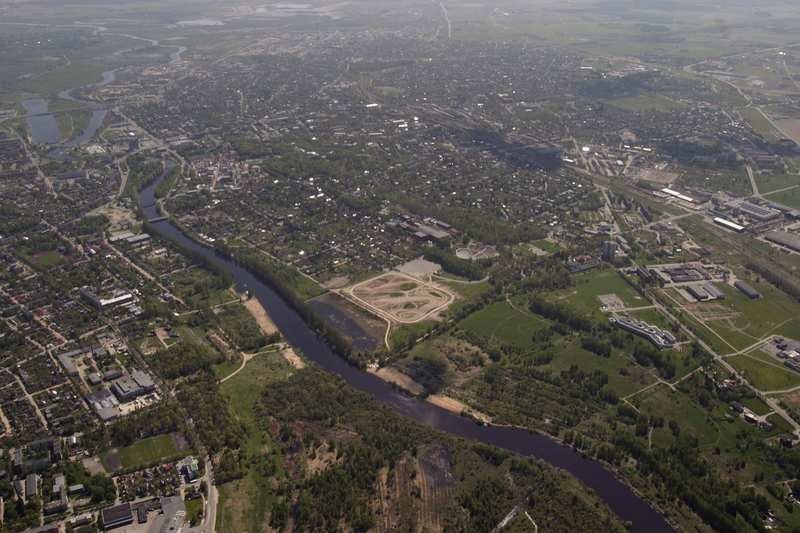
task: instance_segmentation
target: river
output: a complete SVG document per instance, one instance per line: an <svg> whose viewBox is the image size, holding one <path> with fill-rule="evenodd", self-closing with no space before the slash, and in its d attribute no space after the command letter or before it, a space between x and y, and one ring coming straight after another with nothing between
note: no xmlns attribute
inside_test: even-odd
<svg viewBox="0 0 800 533"><path fill-rule="evenodd" d="M102 72L100 81L88 85L65 90L58 93L58 98L74 102L80 106L86 106L91 115L86 127L77 135L60 144L61 136L56 117L49 111L47 101L39 97L28 98L22 102L27 114L27 121L33 143L47 145L58 145L48 155L54 158L61 159L69 149L85 144L91 140L104 123L108 111L104 105L96 101L78 98L75 94L82 89L102 87L115 81L117 69ZM177 50L169 54L169 64L175 64L182 60L182 54L188 49L184 46L176 45L166 45ZM125 34L124 36L134 39L148 42L150 46L160 46L159 41ZM111 56L117 56L134 49L116 51Z"/></svg>
<svg viewBox="0 0 800 533"><path fill-rule="evenodd" d="M464 438L489 444L523 455L537 458L570 473L591 489L623 520L631 522L633 532L656 533L673 531L662 515L637 495L604 466L541 434L513 428L481 425L426 402L407 396L379 378L350 365L333 351L278 294L247 270L233 261L218 255L211 249L189 238L169 220L162 220L151 224L153 233L178 243L183 247L201 255L230 274L240 292L248 290L256 297L289 343L319 367L338 376L355 388L369 394L398 412L436 429ZM139 193L139 204L146 219L157 219L162 216L155 202L155 189L166 176L165 172Z"/></svg>

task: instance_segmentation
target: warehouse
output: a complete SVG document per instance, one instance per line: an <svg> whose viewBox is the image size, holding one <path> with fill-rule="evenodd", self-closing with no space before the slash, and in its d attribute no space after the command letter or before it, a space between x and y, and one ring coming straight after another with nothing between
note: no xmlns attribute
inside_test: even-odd
<svg viewBox="0 0 800 533"><path fill-rule="evenodd" d="M783 246L793 251L800 252L800 237L788 232L782 231L770 231L765 234L764 237L767 241Z"/></svg>
<svg viewBox="0 0 800 533"><path fill-rule="evenodd" d="M714 217L713 222L727 229L740 233L744 231L745 227L741 225L735 223L729 220L719 217Z"/></svg>
<svg viewBox="0 0 800 533"><path fill-rule="evenodd" d="M743 281L735 281L734 286L749 298L752 299L757 299L761 297L761 294L750 285Z"/></svg>

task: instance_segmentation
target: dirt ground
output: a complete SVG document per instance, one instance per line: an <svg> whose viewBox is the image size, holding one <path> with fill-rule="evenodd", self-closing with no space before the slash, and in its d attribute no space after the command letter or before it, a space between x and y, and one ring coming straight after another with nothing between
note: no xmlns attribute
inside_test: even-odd
<svg viewBox="0 0 800 533"><path fill-rule="evenodd" d="M102 206L89 213L95 215L103 215L107 217L111 224L111 230L113 230L132 227L137 221L135 213L132 210L119 207L107 206Z"/></svg>
<svg viewBox="0 0 800 533"><path fill-rule="evenodd" d="M369 371L387 382L392 383L398 386L412 394L417 395L421 394L425 391L423 387L408 376L393 368L388 367L384 367L376 370L370 369Z"/></svg>
<svg viewBox="0 0 800 533"><path fill-rule="evenodd" d="M653 169L642 169L637 176L638 179L663 185L669 185L676 181L678 177L677 173Z"/></svg>
<svg viewBox="0 0 800 533"><path fill-rule="evenodd" d="M259 301L255 298L249 298L245 304L245 307L251 314L256 321L264 335L268 336L278 332L278 329L273 322Z"/></svg>
<svg viewBox="0 0 800 533"><path fill-rule="evenodd" d="M787 134L790 138L796 142L800 143L800 119L783 119L781 120L777 120L776 123L781 130Z"/></svg>
<svg viewBox="0 0 800 533"><path fill-rule="evenodd" d="M485 414L475 410L460 401L445 395L431 395L427 397L427 401L448 411L458 414L466 413L475 418L485 423L491 423L491 417Z"/></svg>
<svg viewBox="0 0 800 533"><path fill-rule="evenodd" d="M303 369L306 365L302 358L295 352L293 348L288 347L282 350L281 354L293 367L297 369Z"/></svg>
<svg viewBox="0 0 800 533"><path fill-rule="evenodd" d="M360 283L350 289L351 294L358 300L380 311L385 316L398 323L412 323L420 321L445 308L454 300L454 296L447 290L436 285L422 282L410 276L397 272L390 272Z"/></svg>

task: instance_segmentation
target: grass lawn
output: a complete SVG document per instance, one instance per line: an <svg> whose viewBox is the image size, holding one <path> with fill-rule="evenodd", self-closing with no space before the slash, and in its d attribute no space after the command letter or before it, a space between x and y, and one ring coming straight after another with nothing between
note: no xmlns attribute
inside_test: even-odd
<svg viewBox="0 0 800 533"><path fill-rule="evenodd" d="M716 284L726 295L725 300L703 305L715 305L726 312L734 314L732 318L721 320L710 320L706 323L737 349L743 349L772 334L786 334L790 336L791 332L800 331L800 305L784 293L763 282L748 280L746 281L764 296L752 301L735 288L725 284Z"/></svg>
<svg viewBox="0 0 800 533"><path fill-rule="evenodd" d="M643 414L660 416L664 418L666 428L668 420L675 420L679 424L682 434L688 434L697 438L700 447L712 446L720 442L721 436L721 430L713 415L694 402L691 398L680 392L674 392L665 386L661 385L633 398ZM660 435L661 440L667 440L667 435Z"/></svg>
<svg viewBox="0 0 800 533"><path fill-rule="evenodd" d="M605 100L607 104L625 110L634 112L653 111L667 112L685 108L685 104L661 95L650 93L636 95L635 96L618 98L609 100Z"/></svg>
<svg viewBox="0 0 800 533"><path fill-rule="evenodd" d="M528 312L519 311L505 301L494 303L462 320L459 324L460 328L490 341L495 340L501 343L510 344L523 349L530 347L533 334L548 325L548 321L543 318ZM524 302L514 303L518 309L525 309Z"/></svg>
<svg viewBox="0 0 800 533"><path fill-rule="evenodd" d="M768 192L786 188L791 186L800 185L800 175L790 174L766 174L762 175L756 175L756 180L759 190L759 192L763 194Z"/></svg>
<svg viewBox="0 0 800 533"><path fill-rule="evenodd" d="M222 393L228 398L231 411L245 428L246 437L241 450L249 456L259 456L269 449L274 449L261 426L256 410L262 391L272 383L287 379L293 371L288 362L278 353L267 352L259 355L249 361L245 370L221 385ZM261 531L267 512L275 500L276 495L271 492L270 485L258 467L248 469L247 474L241 479L221 485L219 489L219 502L216 529L221 533L238 533L244 531Z"/></svg>
<svg viewBox="0 0 800 533"><path fill-rule="evenodd" d="M555 253L561 250L561 247L557 244L545 239L541 239L530 243L534 246L546 252Z"/></svg>
<svg viewBox="0 0 800 533"><path fill-rule="evenodd" d="M800 386L800 374L795 373L776 364L772 365L746 355L737 355L726 360L744 375L753 386L763 391L780 390Z"/></svg>
<svg viewBox="0 0 800 533"><path fill-rule="evenodd" d="M170 459L180 455L180 451L177 448L171 434L167 434L149 438L139 441L130 446L124 448L120 448L117 452L123 469L133 469L155 463L161 460Z"/></svg>
<svg viewBox="0 0 800 533"><path fill-rule="evenodd" d="M24 254L27 259L36 267L42 269L47 269L58 265L64 262L64 258L61 254L54 250L46 251L29 254Z"/></svg>
<svg viewBox="0 0 800 533"><path fill-rule="evenodd" d="M800 188L796 188L785 191L767 195L766 196L769 200L795 208L800 208Z"/></svg>
<svg viewBox="0 0 800 533"><path fill-rule="evenodd" d="M410 346L414 344L416 340L422 336L431 329L435 327L438 323L430 320L412 324L404 324L399 327L393 328L389 338L389 344L393 347L397 347Z"/></svg>
<svg viewBox="0 0 800 533"><path fill-rule="evenodd" d="M621 276L618 272L612 269L598 271L582 274L575 277L575 287L566 292L555 293L556 297L550 300L563 301L576 309L593 315L597 318L603 319L604 315L600 310L601 305L598 299L599 295L615 294L622 300L627 307L635 307L648 305L647 300L640 296Z"/></svg>
<svg viewBox="0 0 800 533"><path fill-rule="evenodd" d="M561 338L555 344L553 351L554 359L548 364L541 368L557 374L568 369L573 365L588 373L597 370L605 372L608 376L608 386L617 393L620 397L629 395L653 383L655 379L648 369L641 367L625 357L617 353L608 358L599 356L581 348L577 341ZM620 373L620 369L624 369L626 375Z"/></svg>
<svg viewBox="0 0 800 533"><path fill-rule="evenodd" d="M201 498L185 501L186 517L186 521L192 526L198 525L202 519L203 503L203 499Z"/></svg>
<svg viewBox="0 0 800 533"><path fill-rule="evenodd" d="M761 400L755 397L750 397L742 400L742 404L758 415L763 415L769 413L771 410L771 408Z"/></svg>
<svg viewBox="0 0 800 533"><path fill-rule="evenodd" d="M752 107L740 109L739 111L743 118L750 124L754 131L769 141L776 141L783 137L783 136L758 109Z"/></svg>

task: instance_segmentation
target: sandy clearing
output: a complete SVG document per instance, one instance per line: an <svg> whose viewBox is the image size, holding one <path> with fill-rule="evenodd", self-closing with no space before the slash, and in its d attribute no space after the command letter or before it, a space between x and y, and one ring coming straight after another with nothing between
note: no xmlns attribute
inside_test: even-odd
<svg viewBox="0 0 800 533"><path fill-rule="evenodd" d="M293 348L289 347L282 350L281 354L293 367L297 369L301 369L305 368L306 364L299 355L295 352Z"/></svg>
<svg viewBox="0 0 800 533"><path fill-rule="evenodd" d="M424 392L424 388L409 377L396 369L388 367L384 367L379 369L368 369L369 372L379 377L385 381L396 385L414 395L419 395Z"/></svg>
<svg viewBox="0 0 800 533"><path fill-rule="evenodd" d="M491 423L491 417L481 412L475 410L460 401L445 395L428 395L427 401L448 411L458 414L466 413L471 416L487 424Z"/></svg>
<svg viewBox="0 0 800 533"><path fill-rule="evenodd" d="M244 305L245 307L251 314L256 321L264 335L268 336L278 332L280 332L269 316L266 311L257 299L258 298L249 298Z"/></svg>

